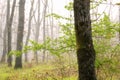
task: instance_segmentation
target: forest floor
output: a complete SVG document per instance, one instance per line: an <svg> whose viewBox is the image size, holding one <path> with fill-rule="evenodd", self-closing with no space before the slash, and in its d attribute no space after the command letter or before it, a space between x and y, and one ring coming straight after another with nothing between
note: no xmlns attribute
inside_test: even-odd
<svg viewBox="0 0 120 80"><path fill-rule="evenodd" d="M32 64L26 64L28 65L24 65L23 69L19 69L15 70L14 69L13 67L9 68L8 69L7 65L0 65L0 80L77 80L77 70L73 67L69 68L71 67L56 67L48 64L44 64L35 66L36 65L32 66L30 65Z"/></svg>
<svg viewBox="0 0 120 80"><path fill-rule="evenodd" d="M0 64L0 80L77 80L77 64L68 65L64 64L60 63L62 64L57 64L59 63L55 64L56 63L48 64L41 64L37 65L35 64L28 63L24 64L22 69L16 69L16 70L12 67L10 68L6 66L8 65L4 64ZM115 68L117 69L116 70L109 68L109 66L105 64L106 65L104 65L97 69L96 70L98 80L120 80L120 69Z"/></svg>

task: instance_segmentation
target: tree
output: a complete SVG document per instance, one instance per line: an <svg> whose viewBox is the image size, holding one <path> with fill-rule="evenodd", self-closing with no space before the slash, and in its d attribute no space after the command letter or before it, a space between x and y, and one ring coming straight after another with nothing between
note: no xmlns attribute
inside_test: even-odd
<svg viewBox="0 0 120 80"><path fill-rule="evenodd" d="M44 11L43 15L44 13L43 18L43 40L45 43L46 37L46 24L45 26L46 22L46 14L48 2L48 0L45 0L44 6L44 10L43 13ZM42 61L45 62L45 58L46 50L44 48L43 53ZM45 45L46 47L46 44Z"/></svg>
<svg viewBox="0 0 120 80"><path fill-rule="evenodd" d="M3 53L1 59L0 63L1 61L1 63L5 62L6 58L4 57L6 57L7 49L7 27L6 25L3 33L4 38L3 36Z"/></svg>
<svg viewBox="0 0 120 80"><path fill-rule="evenodd" d="M24 14L25 4L25 0L20 0L19 3L19 21L18 25L17 38L17 50L21 52L22 52L23 38L24 22ZM22 68L22 55L18 56L17 55L15 62L15 68L14 66L15 69L20 68Z"/></svg>
<svg viewBox="0 0 120 80"><path fill-rule="evenodd" d="M120 43L120 25L119 28L119 32L118 30L119 36L119 45ZM119 6L119 25L120 23L120 4Z"/></svg>
<svg viewBox="0 0 120 80"><path fill-rule="evenodd" d="M36 23L36 30L35 37L35 41L38 42L40 30L40 22L41 24L40 17L40 0L38 0L38 7L37 5L38 9L38 12L37 10L38 14L38 17ZM36 63L38 63L38 55L37 51L35 51L35 55Z"/></svg>
<svg viewBox="0 0 120 80"><path fill-rule="evenodd" d="M10 0L7 0L7 10L6 19L6 23L3 36L4 36L3 41L3 46L4 44L3 48L3 52L1 62L5 62L5 58L6 54L8 51L7 52L8 46L7 48L8 43L7 45L7 38L8 40L7 36L8 38L7 33L8 29L7 31L9 23L10 8ZM10 64L9 63L9 65L10 65Z"/></svg>
<svg viewBox="0 0 120 80"><path fill-rule="evenodd" d="M31 30L31 25L32 19L34 15L33 11L34 1L34 0L31 1L31 6L29 15L28 28L28 33L26 39L25 46L29 45L28 44L29 38L30 38ZM28 62L27 52L26 54L25 52L25 62Z"/></svg>
<svg viewBox="0 0 120 80"><path fill-rule="evenodd" d="M14 0L13 3L11 14L8 20L8 26L7 27L8 31L7 29L8 33L8 55L11 50L11 44L12 40L11 42L12 37L12 33L11 35L12 30L10 29L12 29L12 25L13 19L15 8L16 0ZM9 55L7 60L8 64L8 66L12 66L12 57L13 56ZM10 0L7 1L9 2ZM8 8L9 8L9 7L8 6Z"/></svg>
<svg viewBox="0 0 120 80"><path fill-rule="evenodd" d="M76 37L77 53L78 67L79 75L78 80L98 80L96 79L95 68L95 52L92 39L91 25L90 14L90 0L74 0L74 10L75 26Z"/></svg>

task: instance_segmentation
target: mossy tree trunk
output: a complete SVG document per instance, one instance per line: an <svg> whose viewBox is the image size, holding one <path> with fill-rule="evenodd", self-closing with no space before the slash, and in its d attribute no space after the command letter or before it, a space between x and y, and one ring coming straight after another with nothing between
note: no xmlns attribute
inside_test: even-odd
<svg viewBox="0 0 120 80"><path fill-rule="evenodd" d="M91 25L90 14L90 0L74 0L74 11L75 25L76 39L77 51L78 67L79 73L78 80L98 80L96 79L95 68L95 52L92 39Z"/></svg>

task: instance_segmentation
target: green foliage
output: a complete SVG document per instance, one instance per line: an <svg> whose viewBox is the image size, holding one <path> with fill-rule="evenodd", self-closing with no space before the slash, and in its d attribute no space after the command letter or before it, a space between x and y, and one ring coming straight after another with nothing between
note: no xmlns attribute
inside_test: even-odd
<svg viewBox="0 0 120 80"><path fill-rule="evenodd" d="M63 34L56 39L52 40L50 40L49 45L49 49L47 46L46 49L50 51L50 53L56 54L60 54L59 55L63 53L68 53L70 51L75 51L76 46L75 42L75 38L74 25L72 22L73 22L73 18L71 17L67 17L61 16L57 14L52 14L53 17L58 20L63 19L67 21L66 23L60 23L62 22L59 23L60 29L61 29L60 34ZM73 2L69 2L71 3L67 3L69 4L64 7L69 11L72 11L73 9ZM47 43L46 43L47 45L49 44Z"/></svg>
<svg viewBox="0 0 120 80"><path fill-rule="evenodd" d="M114 38L115 37L117 32L118 32L118 28L119 24L117 23L111 22L109 16L105 14L104 13L104 17L98 21L92 24L93 28L92 26L93 30L92 28L94 42L94 46L97 54L95 55L97 56L96 61L96 68L98 69L102 68L103 69L105 68L108 73L109 70L109 73L118 73L115 71L118 71L118 68L115 66L119 66L116 64L120 63L117 61L117 55L115 54L118 54L120 50L118 49L120 48L117 44L113 42L114 43L110 43L112 42L112 38ZM108 65L109 65L108 67L107 65ZM107 67L106 69L106 65Z"/></svg>
<svg viewBox="0 0 120 80"><path fill-rule="evenodd" d="M31 46L28 46L28 49L34 51L41 50L43 47L43 45L37 42L30 40Z"/></svg>
<svg viewBox="0 0 120 80"><path fill-rule="evenodd" d="M29 46L24 46L22 50L22 51L15 50L9 51L11 52L7 55L11 55L20 56L24 53L27 53L29 51L35 51L33 52L40 50L41 50L45 47L44 44L41 44L31 40L29 42L32 44Z"/></svg>
<svg viewBox="0 0 120 80"><path fill-rule="evenodd" d="M35 51L39 50L43 50L44 49L48 51L52 54L59 56L63 53L66 53L70 51L75 51L76 44L75 43L75 37L74 26L72 22L73 19L71 18L62 16L58 14L53 13L49 15L46 17L52 16L57 20L62 20L60 19L64 20L68 21L67 22L63 24L61 23L59 23L59 24L61 31L62 36L60 36L56 39L53 40L49 38L45 39L47 40L43 42L45 43L36 43L35 41L31 41L29 42L33 45L26 47L25 48L26 51L27 49L30 50ZM74 3L70 2L69 4L65 6L66 9L70 11L73 10L72 4Z"/></svg>
<svg viewBox="0 0 120 80"><path fill-rule="evenodd" d="M13 51L9 51L11 52L7 55L12 55L21 56L22 55L22 51L15 50L11 50Z"/></svg>
<svg viewBox="0 0 120 80"><path fill-rule="evenodd" d="M69 2L65 7L65 9L67 9L69 11L73 11L73 2Z"/></svg>
<svg viewBox="0 0 120 80"><path fill-rule="evenodd" d="M71 18L64 17L58 14L54 13L47 15L47 17L52 16L57 20L61 19L66 20L71 20Z"/></svg>
<svg viewBox="0 0 120 80"><path fill-rule="evenodd" d="M116 23L111 22L109 16L108 16L105 14L103 18L99 20L99 21L92 24L93 28L93 36L98 37L106 38L110 39L115 36L116 31L118 26L118 24Z"/></svg>
<svg viewBox="0 0 120 80"><path fill-rule="evenodd" d="M64 23L66 24L59 23L60 29L61 27L61 34L63 35L58 38L53 40L50 40L50 42L45 44L49 45L49 48L47 47L45 47L49 49L46 50L48 50L52 53L55 54L59 54L60 56L61 53L65 53L70 51L74 51L75 49L75 38L74 27L72 23Z"/></svg>

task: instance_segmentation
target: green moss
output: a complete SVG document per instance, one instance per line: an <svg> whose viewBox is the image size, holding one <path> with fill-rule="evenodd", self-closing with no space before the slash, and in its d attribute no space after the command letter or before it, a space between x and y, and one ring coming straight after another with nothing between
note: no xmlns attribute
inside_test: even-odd
<svg viewBox="0 0 120 80"><path fill-rule="evenodd" d="M1 74L0 75L0 80L7 80L9 76L9 74L5 73Z"/></svg>

